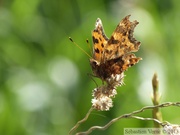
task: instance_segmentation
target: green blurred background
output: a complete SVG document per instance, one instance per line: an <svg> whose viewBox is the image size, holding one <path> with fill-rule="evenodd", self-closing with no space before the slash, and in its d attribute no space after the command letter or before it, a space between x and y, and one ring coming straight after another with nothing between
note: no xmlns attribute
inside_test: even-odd
<svg viewBox="0 0 180 135"><path fill-rule="evenodd" d="M77 131L86 131L90 126L97 125L104 125L113 118L123 114L131 112L147 105L152 105L151 100L152 89L151 80L154 72L158 73L160 84L160 90L162 94L161 102L174 101L178 101L180 97L180 0L135 0L93 0L89 1L77 0L0 0L0 135L66 135L76 122L84 117L91 105L92 91L96 86L92 80L87 74L92 72L89 63L89 57L71 42L69 41L68 36L72 37L75 42L90 54L92 50L89 49L85 39L89 39L91 46L92 44L91 35L95 22L98 17L102 19L105 31L109 38L119 21L127 15L131 14L130 21L138 20L139 24L135 29L135 36L137 40L141 41L141 49L135 54L144 59L128 70L124 81L126 85L118 88L118 94L114 100L114 106L110 111L106 112L93 111L88 120L79 127ZM153 127L153 122L130 119L123 119L114 124L105 131L94 131L91 135L110 135L123 134L123 129L130 127ZM180 124L179 109L174 107L171 107L162 109L163 119L172 123ZM151 111L146 111L140 115L146 117L151 117ZM100 79L95 79L100 86L101 83Z"/></svg>

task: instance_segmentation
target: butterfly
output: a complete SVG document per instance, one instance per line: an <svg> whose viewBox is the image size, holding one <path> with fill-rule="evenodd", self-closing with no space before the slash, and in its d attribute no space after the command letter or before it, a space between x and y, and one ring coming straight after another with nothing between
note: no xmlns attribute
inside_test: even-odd
<svg viewBox="0 0 180 135"><path fill-rule="evenodd" d="M99 78L104 82L105 81L108 83L113 82L108 80L111 80L114 76L113 81L114 79L120 81L121 81L124 76L124 71L125 71L130 67L134 65L139 62L142 58L134 56L136 55L131 52L136 52L138 51L140 46L140 42L136 40L133 36L134 29L138 23L136 20L132 22L129 19L130 15L128 15L118 24L116 28L112 34L110 38L108 38L105 34L101 20L98 18L95 25L95 28L92 33L93 44L93 55L91 59L90 57L90 65L91 65L94 76L98 77ZM116 76L119 75L121 76ZM123 82L118 82L121 83Z"/></svg>

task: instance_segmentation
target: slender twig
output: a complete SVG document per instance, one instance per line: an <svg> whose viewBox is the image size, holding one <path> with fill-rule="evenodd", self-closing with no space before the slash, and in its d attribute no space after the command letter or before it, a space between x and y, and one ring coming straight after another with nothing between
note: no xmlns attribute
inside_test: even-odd
<svg viewBox="0 0 180 135"><path fill-rule="evenodd" d="M153 121L157 123L162 126L164 125L164 122L162 122L154 118L145 118L137 116L131 116L131 118L140 119L140 120L149 121Z"/></svg>
<svg viewBox="0 0 180 135"><path fill-rule="evenodd" d="M84 118L76 123L74 127L69 131L69 135L73 133L72 132L76 130L79 126L81 124L87 120L89 116L93 109L92 107L91 107Z"/></svg>
<svg viewBox="0 0 180 135"><path fill-rule="evenodd" d="M125 114L113 119L105 125L103 126L93 126L86 131L84 132L80 132L75 135L86 135L90 133L94 130L104 130L106 129L114 123L121 119L126 118L130 118L134 115L142 112L146 110L151 110L155 108L162 108L171 106L175 106L180 107L180 102L167 102L159 105L153 106L147 106L140 109L132 112L128 114ZM144 120L149 120L146 118L144 118ZM159 122L159 120L156 121ZM155 119L154 120L155 122Z"/></svg>

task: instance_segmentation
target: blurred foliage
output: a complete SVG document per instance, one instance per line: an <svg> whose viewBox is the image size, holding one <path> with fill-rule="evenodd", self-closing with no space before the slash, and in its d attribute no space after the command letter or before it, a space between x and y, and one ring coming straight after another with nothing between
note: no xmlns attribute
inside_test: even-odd
<svg viewBox="0 0 180 135"><path fill-rule="evenodd" d="M143 106L152 104L150 96L152 92L151 79L155 70L158 74L160 82L160 88L162 95L162 101L178 101L180 97L179 91L180 83L180 64L179 60L180 56L180 42L179 38L180 34L180 1L176 0L143 0L93 0L89 1L71 0L1 0L0 3L0 135L65 135L76 122L84 117L91 105L91 98L92 91L96 86L87 73L91 73L88 57L78 48L69 41L68 37L71 36L75 42L90 54L91 51L85 41L87 38L92 45L91 36L91 32L94 27L95 20L99 17L101 18L107 35L110 36L116 26L122 18L131 13L131 20L137 20L140 22L135 31L135 35L136 39L141 41L141 49L135 54L144 59L137 64L126 72L125 85L119 88L118 94L114 100L114 106L109 112L101 112L93 111L87 122L80 126L79 131L85 130L94 125L103 125L116 116L136 110ZM105 131L95 131L91 134L108 135L122 134L123 128L132 127L153 127L153 123L135 120L126 119L118 122ZM162 110L163 119L173 123L180 124L179 109L175 108L166 108ZM151 112L143 112L142 116L147 117L151 117ZM102 84L97 78L98 84Z"/></svg>

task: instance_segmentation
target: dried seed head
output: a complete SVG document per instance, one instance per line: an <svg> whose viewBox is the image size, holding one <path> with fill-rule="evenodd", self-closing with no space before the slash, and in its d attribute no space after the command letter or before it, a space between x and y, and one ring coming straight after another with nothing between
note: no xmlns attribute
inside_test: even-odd
<svg viewBox="0 0 180 135"><path fill-rule="evenodd" d="M114 74L116 75L112 74L111 77L107 78L106 81L108 85L115 88L115 87L120 86L124 83L123 80L124 76L124 72L120 73L122 74Z"/></svg>
<svg viewBox="0 0 180 135"><path fill-rule="evenodd" d="M113 102L111 98L106 96L103 96L103 97L96 99L92 99L92 105L94 109L101 111L108 111L112 106L113 108Z"/></svg>
<svg viewBox="0 0 180 135"><path fill-rule="evenodd" d="M94 97L92 100L92 104L93 108L97 109L95 110L105 111L109 110L113 105L113 102L111 98L114 97L115 97L116 93L117 95L116 89L108 85L104 85L102 86L101 86L97 88L94 89L93 92L92 96Z"/></svg>

